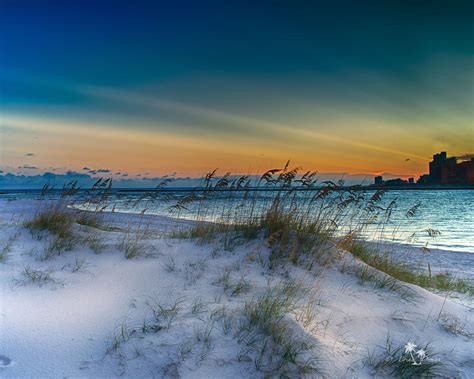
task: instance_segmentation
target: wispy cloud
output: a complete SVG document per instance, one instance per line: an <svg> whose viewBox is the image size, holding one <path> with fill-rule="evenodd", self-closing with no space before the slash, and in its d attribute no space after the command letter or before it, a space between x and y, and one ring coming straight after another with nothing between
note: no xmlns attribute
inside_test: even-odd
<svg viewBox="0 0 474 379"><path fill-rule="evenodd" d="M113 171L109 169L88 169L88 172L92 174L109 173L110 173Z"/></svg>
<svg viewBox="0 0 474 379"><path fill-rule="evenodd" d="M29 164L24 164L26 165L18 166L18 169L35 170L39 169L37 168L39 167L28 165Z"/></svg>
<svg viewBox="0 0 474 379"><path fill-rule="evenodd" d="M134 92L124 91L102 87L96 87L88 86L78 90L88 95L122 103L131 104L135 104L155 109L163 109L199 118L212 119L225 124L236 125L244 132L253 133L256 129L263 130L270 136L275 133L279 133L285 135L293 137L298 137L304 140L310 139L327 141L368 150L388 153L424 161L427 157L406 151L356 141L352 138L343 138L330 133L323 133L315 129L302 128L294 125L289 125L241 115L186 103L174 101L152 96L145 95Z"/></svg>
<svg viewBox="0 0 474 379"><path fill-rule="evenodd" d="M427 117L431 107L417 100L416 86L411 87L413 94L405 94L383 79L371 76L358 78L377 83L368 88L353 80L346 83L326 83L322 89L339 86L336 91L348 104L323 103L324 111L320 114L300 112L299 118L283 117L267 112L247 112L239 106L224 111L217 102L213 103L203 94L203 102L179 101L149 93L136 89L132 90L58 82L52 80L42 81L41 85L56 86L75 93L95 104L106 104L100 117L93 113L86 119L72 112L50 115L31 112L17 113L4 110L1 115L4 121L0 128L10 135L31 132L48 134L48 140L65 139L63 156L79 153L68 148L79 141L85 141L82 155L92 157L85 162L106 165L117 172L124 157L117 152L126 147L130 153L150 157L146 163L120 167L132 173L166 162L172 162L178 157L182 162L178 169L192 175L213 164L212 156L226 156L226 166L245 168L259 159L267 165L291 158L298 163L303 160L305 167L326 170L347 170L353 172L372 172L386 170L405 170L420 174L431 154L442 148L447 148L452 152L468 150L470 136L460 127L447 136L440 123L445 121L448 128L455 121L461 125L462 119L451 120L448 115L432 123ZM36 164L45 166L53 164L50 151L35 151L40 159L49 159L47 163L34 160ZM99 154L103 145L107 151L114 151L114 159L103 160L107 153ZM375 110L372 118L364 114L369 103ZM389 113L390 117L376 118L378 108ZM418 109L420 115L418 124L411 119ZM325 118L325 111L337 116L330 119ZM164 114L173 116L165 121L160 116ZM119 118L117 112L130 111ZM97 174L97 170L87 167L87 171ZM307 110L313 99L304 104ZM456 143L445 142L452 137ZM407 108L406 102L416 104ZM335 92L327 96L333 100ZM347 99L361 98L360 102ZM146 149L148 153L144 154L140 149ZM434 136L441 136L436 142Z"/></svg>

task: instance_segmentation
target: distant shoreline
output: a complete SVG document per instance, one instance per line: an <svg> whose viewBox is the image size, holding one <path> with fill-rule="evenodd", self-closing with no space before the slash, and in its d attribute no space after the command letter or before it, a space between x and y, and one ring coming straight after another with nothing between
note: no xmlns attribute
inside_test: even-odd
<svg viewBox="0 0 474 379"><path fill-rule="evenodd" d="M400 190L412 191L419 190L474 190L474 185L465 184L459 185L428 185L408 184L406 185L386 185L344 186L339 188L346 190L360 191L365 190L385 190L389 191ZM321 190L325 186L319 186L310 188L306 187L282 188L260 187L232 189L228 188L216 188L208 189L208 191L219 192L235 192L256 191L260 192L273 191L314 191ZM124 193L139 192L179 192L202 191L206 189L202 187L168 187L159 189L153 188L113 188L112 192L120 192ZM0 189L0 195L15 193L34 193L43 191L39 188L31 188L29 189ZM60 191L63 189L58 187L52 190L54 191ZM86 191L89 189L85 188L80 191Z"/></svg>

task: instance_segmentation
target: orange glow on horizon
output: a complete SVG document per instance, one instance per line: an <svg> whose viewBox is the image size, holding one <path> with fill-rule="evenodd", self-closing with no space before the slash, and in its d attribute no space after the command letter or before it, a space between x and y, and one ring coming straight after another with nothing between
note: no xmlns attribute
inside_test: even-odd
<svg viewBox="0 0 474 379"><path fill-rule="evenodd" d="M379 137L375 132L364 140L353 135L342 138L335 132L331 135L300 129L293 131L289 127L277 138L269 140L250 135L238 134L227 137L210 133L177 133L145 125L132 129L105 123L91 123L51 118L29 117L21 115L2 115L2 119L9 129L7 134L4 127L0 131L4 141L3 160L10 163L10 167L22 166L25 162L25 153L31 151L35 153L31 160L39 170L30 173L46 171L56 168L63 171L72 170L80 172L84 166L109 169L113 172L126 172L132 177L146 172L151 176L159 176L174 173L178 176L198 177L217 167L220 173L247 174L257 175L268 169L281 166L288 160L305 170L316 170L322 173L345 173L375 175L390 173L404 178L415 177L427 172L427 165L431 155L443 147L437 146L416 146L417 138L404 139L406 132L392 127L393 140L406 140L405 153L391 147L391 140L381 143ZM375 142L371 143L371 138L376 138Z"/></svg>

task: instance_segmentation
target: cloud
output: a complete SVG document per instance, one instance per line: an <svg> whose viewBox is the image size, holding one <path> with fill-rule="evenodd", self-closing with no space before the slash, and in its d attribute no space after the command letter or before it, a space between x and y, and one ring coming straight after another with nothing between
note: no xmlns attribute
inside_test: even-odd
<svg viewBox="0 0 474 379"><path fill-rule="evenodd" d="M474 158L474 153L468 153L457 157L458 159L463 160L470 160Z"/></svg>
<svg viewBox="0 0 474 379"><path fill-rule="evenodd" d="M92 169L86 166L81 169L85 171L89 171Z"/></svg>
<svg viewBox="0 0 474 379"><path fill-rule="evenodd" d="M191 116L194 120L199 119L204 120L208 123L211 121L217 122L221 127L220 131L225 125L232 126L231 131L236 132L237 128L243 133L255 133L255 129L265 133L278 133L292 137L296 136L301 139L307 140L310 139L341 144L349 147L384 153L388 153L392 155L407 156L424 162L427 157L406 151L359 141L349 138L313 129L309 130L303 127L291 124L276 122L256 117L251 117L237 113L229 112L193 104L175 101L155 96L134 92L118 90L113 88L96 86L80 86L76 90L83 94L90 96L124 104L133 104L162 111L170 111L180 115L184 115Z"/></svg>
<svg viewBox="0 0 474 379"><path fill-rule="evenodd" d="M0 176L0 188L5 189L40 189L46 184L60 189L64 184L73 180L77 181L79 187L89 187L94 183L95 179L86 174L82 174L73 171L69 171L64 174L58 174L51 172L46 172L42 174L34 175L28 175L8 173Z"/></svg>
<svg viewBox="0 0 474 379"><path fill-rule="evenodd" d="M109 169L94 169L94 170L87 167L84 167L83 170L88 169L88 171L89 173L94 175L102 173L110 173L113 171Z"/></svg>
<svg viewBox="0 0 474 379"><path fill-rule="evenodd" d="M18 166L18 169L36 170L38 169L37 167L26 164L22 166Z"/></svg>
<svg viewBox="0 0 474 379"><path fill-rule="evenodd" d="M66 176L74 178L78 178L87 179L91 177L87 174L81 173L74 171L69 170L65 175Z"/></svg>
<svg viewBox="0 0 474 379"><path fill-rule="evenodd" d="M27 153L24 155L29 156L33 156L36 154L29 152L31 153Z"/></svg>
<svg viewBox="0 0 474 379"><path fill-rule="evenodd" d="M40 189L46 184L56 188L62 188L64 184L73 181L77 181L78 187L86 189L91 188L97 179L89 174L73 171L68 171L64 174L60 174L49 171L42 174L32 175L8 173L4 174L0 170L0 189ZM163 177L151 178L127 178L128 173L122 173L122 177L114 181L114 188L155 188L161 181ZM196 187L201 181L201 179L181 179L179 186L184 187Z"/></svg>

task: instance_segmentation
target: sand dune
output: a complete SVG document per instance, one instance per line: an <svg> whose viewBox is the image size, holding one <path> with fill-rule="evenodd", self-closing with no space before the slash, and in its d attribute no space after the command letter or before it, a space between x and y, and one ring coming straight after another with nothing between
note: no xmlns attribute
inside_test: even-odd
<svg viewBox="0 0 474 379"><path fill-rule="evenodd" d="M74 225L75 234L85 237L93 235L104 246L98 255L84 242L50 260L38 259L49 242L47 237L39 240L23 227L23 222L35 213L35 204L30 201L2 202L0 206L0 247L7 246L4 262L0 264L1 317L0 376L8 378L67 377L149 377L224 378L278 376L283 373L291 377L363 378L388 376L389 371L376 371L376 363L386 358L388 344L401 350L410 341L421 347L429 344L427 359L442 363L438 370L440 376L469 378L474 376L474 315L472 307L451 296L432 293L415 286L401 283L389 288L380 288L357 274L365 265L344 251L331 251L338 260L308 269L288 264L268 269L268 245L262 238L237 244L231 251L225 251L216 243L199 244L187 239L169 238L168 233L175 228L185 228L190 224L161 217L146 217L147 235L140 241L144 253L133 259L126 259L118 247L126 234L143 221L138 216L119 214L108 215L109 231ZM300 348L295 359L283 360L281 348L262 328L261 324L249 322L249 309L258 310L262 294L269 293L276 297L289 290L292 296L278 323L284 330L283 344L291 340ZM25 267L45 275L34 283L24 273ZM383 275L368 268L375 275Z"/></svg>

